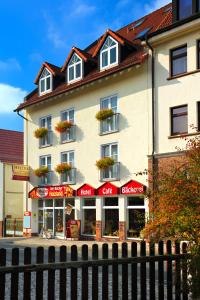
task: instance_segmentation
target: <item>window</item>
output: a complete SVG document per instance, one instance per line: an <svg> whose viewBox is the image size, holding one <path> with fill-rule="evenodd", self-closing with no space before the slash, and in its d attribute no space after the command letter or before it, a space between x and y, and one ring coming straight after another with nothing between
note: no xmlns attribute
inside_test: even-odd
<svg viewBox="0 0 200 300"><path fill-rule="evenodd" d="M197 0L197 12L200 12L200 0Z"/></svg>
<svg viewBox="0 0 200 300"><path fill-rule="evenodd" d="M186 45L172 50L171 51L171 76L175 76L180 74L188 72L187 71L187 47Z"/></svg>
<svg viewBox="0 0 200 300"><path fill-rule="evenodd" d="M101 157L109 157L113 158L115 162L114 165L111 166L106 169L100 171L100 180L102 181L115 180L119 180L120 175L119 173L120 169L119 171L118 153L118 145L115 143L111 144L107 144L102 146L101 149Z"/></svg>
<svg viewBox="0 0 200 300"><path fill-rule="evenodd" d="M68 83L69 83L82 78L82 61L80 57L75 53L74 53L71 58L69 62L67 70L68 74L67 73Z"/></svg>
<svg viewBox="0 0 200 300"><path fill-rule="evenodd" d="M171 135L183 134L188 132L188 118L187 105L183 105L185 106L174 107L176 108L171 108Z"/></svg>
<svg viewBox="0 0 200 300"><path fill-rule="evenodd" d="M52 91L52 75L45 67L40 77L39 84L39 94L41 95Z"/></svg>
<svg viewBox="0 0 200 300"><path fill-rule="evenodd" d="M71 170L65 173L61 174L61 181L62 183L66 183L75 184L76 180L76 169L74 167L74 151L69 151L61 153L61 162L63 163L67 163L71 165Z"/></svg>
<svg viewBox="0 0 200 300"><path fill-rule="evenodd" d="M61 141L62 143L67 142L75 141L75 127L74 125L65 132L61 133ZM68 109L68 110L61 112L61 121L68 121L74 124L74 109Z"/></svg>
<svg viewBox="0 0 200 300"><path fill-rule="evenodd" d="M51 116L46 116L48 117L44 117L40 119L40 127L43 127L48 129L48 133L44 137L40 138L39 143L40 141L40 147L43 147L48 146L52 144L52 130L51 132L52 124L52 120Z"/></svg>
<svg viewBox="0 0 200 300"><path fill-rule="evenodd" d="M49 155L45 155L47 156L41 156L40 159L40 167L46 166L46 168L47 166L49 171L46 176L43 176L39 179L42 181L39 183L44 184L50 184L51 182L51 156Z"/></svg>
<svg viewBox="0 0 200 300"><path fill-rule="evenodd" d="M199 132L200 130L200 102L198 102L197 105L197 117L198 121L197 128Z"/></svg>
<svg viewBox="0 0 200 300"><path fill-rule="evenodd" d="M112 109L114 113L114 115L113 116L101 121L100 124L100 134L105 134L110 132L114 132L119 130L119 115L117 112L117 96L115 95L113 96L102 99L101 98L100 107L101 110L106 109Z"/></svg>
<svg viewBox="0 0 200 300"><path fill-rule="evenodd" d="M179 0L178 3L178 8L179 8L178 12L178 16L179 20L182 19L186 18L192 15L192 12L193 0Z"/></svg>
<svg viewBox="0 0 200 300"><path fill-rule="evenodd" d="M198 40L197 43L197 69L200 69L200 40Z"/></svg>
<svg viewBox="0 0 200 300"><path fill-rule="evenodd" d="M104 198L104 204L103 208L104 212L104 220L103 235L105 236L109 236L118 237L119 235L119 214L118 199L117 197L114 197L110 198Z"/></svg>
<svg viewBox="0 0 200 300"><path fill-rule="evenodd" d="M83 200L83 208L82 206L83 212L83 228L82 230L83 234L88 235L95 235L96 233L96 199L94 198L86 198L84 199Z"/></svg>
<svg viewBox="0 0 200 300"><path fill-rule="evenodd" d="M118 44L113 38L109 37L108 37L105 42L102 48L101 47L100 56L100 70L105 69L113 65L118 64Z"/></svg>
<svg viewBox="0 0 200 300"><path fill-rule="evenodd" d="M144 198L138 197L128 197L127 200L127 237L130 238L138 238L140 235L140 231L144 228L145 224L145 215Z"/></svg>

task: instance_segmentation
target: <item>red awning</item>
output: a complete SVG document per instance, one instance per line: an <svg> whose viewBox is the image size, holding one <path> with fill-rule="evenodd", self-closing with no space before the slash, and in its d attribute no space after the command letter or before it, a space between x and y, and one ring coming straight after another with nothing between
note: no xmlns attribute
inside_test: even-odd
<svg viewBox="0 0 200 300"><path fill-rule="evenodd" d="M120 189L120 193L126 195L127 195L144 194L146 187L142 184L136 181L132 180L130 180L130 181L123 185Z"/></svg>
<svg viewBox="0 0 200 300"><path fill-rule="evenodd" d="M109 196L118 195L119 193L119 188L112 184L113 183L107 182L106 182L97 189L97 195L102 196Z"/></svg>
<svg viewBox="0 0 200 300"><path fill-rule="evenodd" d="M35 199L46 198L61 198L72 197L75 195L74 191L70 186L66 185L61 185L57 186L52 186L36 187L32 189L29 193L29 198Z"/></svg>
<svg viewBox="0 0 200 300"><path fill-rule="evenodd" d="M91 186L88 184L84 184L79 188L77 190L77 196L81 197L94 196L96 195L96 189L95 189Z"/></svg>

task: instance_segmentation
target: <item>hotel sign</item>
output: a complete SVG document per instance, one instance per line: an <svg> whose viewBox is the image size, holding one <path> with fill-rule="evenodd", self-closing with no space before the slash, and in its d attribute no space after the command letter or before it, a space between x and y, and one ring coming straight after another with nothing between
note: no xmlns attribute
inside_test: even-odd
<svg viewBox="0 0 200 300"><path fill-rule="evenodd" d="M66 185L61 185L59 186L50 186L40 187L36 187L32 190L29 193L29 198L35 199L46 198L62 198L73 197L74 195L74 191L70 186Z"/></svg>
<svg viewBox="0 0 200 300"><path fill-rule="evenodd" d="M120 188L121 192L119 193L126 195L127 195L144 194L145 190L145 186L138 182L133 180L131 180L128 182Z"/></svg>
<svg viewBox="0 0 200 300"><path fill-rule="evenodd" d="M26 165L18 164L13 164L12 167L12 179L15 180L25 181L29 181L29 179L30 167Z"/></svg>
<svg viewBox="0 0 200 300"><path fill-rule="evenodd" d="M95 196L96 194L96 190L91 186L87 184L85 184L81 186L77 191L77 196L82 197Z"/></svg>
<svg viewBox="0 0 200 300"><path fill-rule="evenodd" d="M109 182L107 182L105 183L97 189L97 194L100 196L111 196L119 194L119 188Z"/></svg>

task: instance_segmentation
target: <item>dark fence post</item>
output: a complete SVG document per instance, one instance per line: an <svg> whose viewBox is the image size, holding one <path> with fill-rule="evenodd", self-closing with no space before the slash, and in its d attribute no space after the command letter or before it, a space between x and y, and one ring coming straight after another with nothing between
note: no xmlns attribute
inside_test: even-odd
<svg viewBox="0 0 200 300"><path fill-rule="evenodd" d="M92 298L93 300L98 299L98 266L93 266L92 269ZM97 244L93 244L92 249L92 258L93 260L97 260L98 258L98 246Z"/></svg>
<svg viewBox="0 0 200 300"><path fill-rule="evenodd" d="M61 269L60 272L60 290L59 292L60 296L60 300L65 300L67 298L66 295L66 284L67 282L66 269ZM67 247L63 245L63 246L60 247L60 262L66 262L67 260Z"/></svg>
<svg viewBox="0 0 200 300"><path fill-rule="evenodd" d="M11 273L11 298L12 300L17 299L18 299L18 291L19 277L19 273L15 272ZM19 249L17 248L13 248L12 251L12 264L13 266L18 265L19 265Z"/></svg>
<svg viewBox="0 0 200 300"><path fill-rule="evenodd" d="M140 265L140 288L141 296L141 300L146 300L146 262L142 262ZM140 253L141 257L147 256L146 255L146 244L143 240L140 245Z"/></svg>
<svg viewBox="0 0 200 300"><path fill-rule="evenodd" d="M31 299L31 272L24 272L24 300L28 300ZM28 247L24 249L24 265L32 264L31 263L31 249L32 248Z"/></svg>
<svg viewBox="0 0 200 300"><path fill-rule="evenodd" d="M36 274L36 300L43 300L43 271L37 271ZM43 247L39 247L37 248L36 257L36 263L38 264L42 264L44 261L44 249Z"/></svg>
<svg viewBox="0 0 200 300"><path fill-rule="evenodd" d="M188 275L187 259L186 258L182 260L182 288L183 292L182 297L183 300L188 300L188 283L187 279ZM182 246L182 253L185 254L187 253L187 243L183 243Z"/></svg>
<svg viewBox="0 0 200 300"><path fill-rule="evenodd" d="M5 297L5 274L1 273L0 276L0 294L3 300ZM6 250L4 249L0 249L0 265L1 267L6 266Z"/></svg>
<svg viewBox="0 0 200 300"><path fill-rule="evenodd" d="M122 299L128 299L128 265L127 263L123 263L122 266ZM127 243L123 242L125 243L122 243L122 258L127 258L128 254L128 248Z"/></svg>
<svg viewBox="0 0 200 300"><path fill-rule="evenodd" d="M112 299L118 299L118 264L113 264L112 267ZM117 259L118 257L118 245L117 243L113 243L112 246L112 258L113 258Z"/></svg>
<svg viewBox="0 0 200 300"><path fill-rule="evenodd" d="M171 257L172 251L172 244L170 240L168 240L166 245L167 247L167 253L168 257L167 262L167 300L172 300L172 261Z"/></svg>
<svg viewBox="0 0 200 300"><path fill-rule="evenodd" d="M180 290L181 282L180 265L180 259L179 257L175 259L175 292L176 298L174 299L179 300L181 299L181 288ZM180 254L180 244L177 240L175 243L175 254L181 255Z"/></svg>
<svg viewBox="0 0 200 300"><path fill-rule="evenodd" d="M55 298L55 270L51 269L49 270L48 271L48 300L54 300ZM55 262L55 248L54 246L50 246L48 249L48 262L51 263Z"/></svg>
<svg viewBox="0 0 200 300"><path fill-rule="evenodd" d="M163 261L159 261L158 264L158 294L159 300L163 300L164 298L164 265ZM158 246L158 253L160 256L164 255L164 245L163 241L159 241Z"/></svg>
<svg viewBox="0 0 200 300"><path fill-rule="evenodd" d="M102 299L108 299L108 266L103 266L102 269ZM108 259L108 244L104 243L102 246L102 258L104 259Z"/></svg>
<svg viewBox="0 0 200 300"><path fill-rule="evenodd" d="M82 267L82 300L87 300L88 298L88 267ZM82 260L87 261L88 261L88 245L83 245L82 248Z"/></svg>
<svg viewBox="0 0 200 300"><path fill-rule="evenodd" d="M155 298L155 262L150 262L149 267L150 267L149 271L150 287L150 300L154 300ZM151 242L149 244L149 252L150 256L155 256L155 244Z"/></svg>
<svg viewBox="0 0 200 300"><path fill-rule="evenodd" d="M75 268L71 268L71 299L72 299L76 300L77 298L77 269ZM77 261L78 256L77 247L76 245L72 245L71 248L71 261Z"/></svg>
<svg viewBox="0 0 200 300"><path fill-rule="evenodd" d="M137 299L137 293L138 295L137 290L138 292L137 285L137 263L135 263L131 265L131 291L132 299ZM131 245L131 257L137 257L137 242L132 242Z"/></svg>

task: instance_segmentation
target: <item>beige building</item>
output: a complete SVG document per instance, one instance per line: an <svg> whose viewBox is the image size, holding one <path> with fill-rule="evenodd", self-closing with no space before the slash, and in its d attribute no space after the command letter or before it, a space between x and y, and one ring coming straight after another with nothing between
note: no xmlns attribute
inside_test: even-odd
<svg viewBox="0 0 200 300"><path fill-rule="evenodd" d="M186 7L183 0L178 5L176 1L130 24L115 32L108 30L96 41L84 50L73 47L61 69L47 62L43 64L36 78L37 90L31 92L15 111L25 110L25 163L32 169L29 183L24 185L24 207L32 213L32 223L31 234L38 234L44 227L56 237L70 237L70 220L76 220L81 238L106 239L127 239L139 238L141 229L144 225L149 209L148 200L145 196L145 190L148 185L146 170L153 164L153 170L157 162L165 161L183 153L176 151L176 146L184 147L182 136L196 134L195 130L190 127L191 123L199 128L199 98L197 86L199 81L200 55L199 7L197 2ZM69 206L72 211L68 214Z"/></svg>

